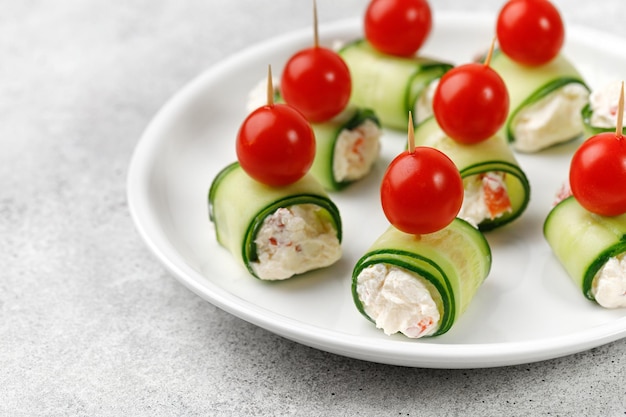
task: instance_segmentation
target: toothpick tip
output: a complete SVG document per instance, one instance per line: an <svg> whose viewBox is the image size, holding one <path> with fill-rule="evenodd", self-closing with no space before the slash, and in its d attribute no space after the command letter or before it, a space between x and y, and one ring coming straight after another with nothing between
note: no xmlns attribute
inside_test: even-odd
<svg viewBox="0 0 626 417"><path fill-rule="evenodd" d="M615 133L617 138L622 138L623 136L624 101L624 81L621 82L620 94L618 104L618 108L616 116L617 116L616 123L616 129Z"/></svg>
<svg viewBox="0 0 626 417"><path fill-rule="evenodd" d="M319 47L318 19L317 7L316 0L313 0L313 20L314 40L314 47Z"/></svg>
<svg viewBox="0 0 626 417"><path fill-rule="evenodd" d="M411 155L415 150L415 146L414 127L412 113L413 112L409 111L408 120L408 151Z"/></svg>
<svg viewBox="0 0 626 417"><path fill-rule="evenodd" d="M268 66L267 87L267 105L269 106L273 106L274 102L274 90L272 72L271 68L271 64L269 65Z"/></svg>
<svg viewBox="0 0 626 417"><path fill-rule="evenodd" d="M485 59L484 65L487 66L489 66L494 52L497 38L495 35L492 39L492 41L486 58Z"/></svg>

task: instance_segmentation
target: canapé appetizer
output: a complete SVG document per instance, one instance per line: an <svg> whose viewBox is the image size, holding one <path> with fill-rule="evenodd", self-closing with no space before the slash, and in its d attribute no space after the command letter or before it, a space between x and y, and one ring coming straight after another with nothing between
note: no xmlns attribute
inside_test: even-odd
<svg viewBox="0 0 626 417"><path fill-rule="evenodd" d="M561 52L564 39L564 26L559 12L549 0L509 0L500 11L496 27L500 50L494 54L491 65L503 78L507 86L511 102L510 114L504 127L504 132L508 140L517 151L531 153L578 138L584 131L580 112L588 101L589 89L578 70Z"/></svg>
<svg viewBox="0 0 626 417"><path fill-rule="evenodd" d="M584 296L607 308L626 307L626 137L622 134L623 118L623 84L617 115L616 132L603 132L589 138L575 152L570 165L569 180L572 195L559 202L550 212L544 223L544 235L556 256L575 283L581 289Z"/></svg>
<svg viewBox="0 0 626 417"><path fill-rule="evenodd" d="M491 268L491 250L482 233L468 223L456 217L463 199L463 189L461 177L453 162L442 152L430 147L415 147L412 143L412 131L409 127L409 149L396 157L389 165L381 185L381 201L384 212L391 225L371 246L355 265L352 276L352 293L356 308L386 334L401 333L410 338L440 335L447 332L467 307Z"/></svg>
<svg viewBox="0 0 626 417"><path fill-rule="evenodd" d="M342 228L339 210L328 196L322 186L309 172L315 153L315 139L312 129L302 114L287 104L273 103L273 94L270 75L268 85L268 104L257 109L248 115L239 129L236 146L238 161L227 166L214 178L209 191L209 216L214 225L217 239L253 276L265 280L281 280L315 269L331 265L341 257L341 246Z"/></svg>

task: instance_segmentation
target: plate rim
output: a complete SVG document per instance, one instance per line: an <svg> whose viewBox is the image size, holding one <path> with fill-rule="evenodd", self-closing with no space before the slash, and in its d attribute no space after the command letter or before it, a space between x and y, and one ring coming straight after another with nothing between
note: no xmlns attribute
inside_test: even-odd
<svg viewBox="0 0 626 417"><path fill-rule="evenodd" d="M236 297L225 289L218 286L175 256L176 248L160 235L155 235L150 226L156 217L148 203L148 186L151 178L149 174L160 143L159 132L178 114L177 110L202 90L201 86L218 77L240 61L275 48L290 40L308 35L311 28L304 28L278 35L239 50L199 73L171 96L154 115L144 130L132 153L127 174L127 204L135 227L145 244L156 257L177 280L206 301L234 316L285 338L310 347L352 358L385 364L416 367L456 369L467 368L480 368L515 365L556 358L590 349L626 337L626 317L575 333L536 340L510 342L458 344L417 343L394 339L382 340L341 333L286 317ZM456 12L436 11L437 19L445 20L449 23L474 21L487 22L494 18L494 13L478 12ZM578 41L602 36L609 40L607 48L622 38L593 29L568 24L568 36L574 36ZM361 18L353 17L320 25L320 34L331 34L337 31L349 31L358 29Z"/></svg>

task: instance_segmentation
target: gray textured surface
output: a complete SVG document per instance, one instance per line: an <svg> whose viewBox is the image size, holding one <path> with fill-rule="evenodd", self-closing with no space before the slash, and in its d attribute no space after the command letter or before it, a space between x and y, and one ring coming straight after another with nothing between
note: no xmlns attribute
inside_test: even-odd
<svg viewBox="0 0 626 417"><path fill-rule="evenodd" d="M475 370L430 370L387 366L340 357L293 343L238 319L208 304L175 281L148 251L136 233L126 205L125 184L129 158L143 130L160 106L194 76L227 56L255 42L310 24L309 2L289 0L151 1L64 0L59 2L0 0L0 272L0 416L54 415L186 415L236 416L245 415L421 416L442 415L626 415L626 339L561 359L513 367ZM568 23L610 30L626 38L623 1L581 2L557 1ZM361 14L365 0L318 0L322 22ZM435 10L496 10L502 1L434 0Z"/></svg>

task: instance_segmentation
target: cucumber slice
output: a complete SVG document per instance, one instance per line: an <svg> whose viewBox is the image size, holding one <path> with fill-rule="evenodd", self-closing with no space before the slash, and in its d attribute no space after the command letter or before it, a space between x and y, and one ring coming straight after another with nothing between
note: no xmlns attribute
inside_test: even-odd
<svg viewBox="0 0 626 417"><path fill-rule="evenodd" d="M449 226L437 232L419 236L404 233L391 226L374 242L365 255L358 260L353 270L352 279L352 292L354 303L361 314L374 323L376 319L369 316L358 293L358 278L362 271L369 266L381 263L398 267L426 280L429 284L431 291L436 290L437 294L431 294L440 310L440 324L433 336L445 334L469 305L476 292L487 276L491 267L491 250L483 234L462 219L455 219Z"/></svg>
<svg viewBox="0 0 626 417"><path fill-rule="evenodd" d="M544 236L558 259L574 282L581 290L584 296L589 299L595 301L592 291L592 286L594 278L603 265L611 258L626 252L626 214L613 217L606 217L593 214L582 207L572 195L559 203L549 213L544 223L543 230Z"/></svg>
<svg viewBox="0 0 626 417"><path fill-rule="evenodd" d="M463 179L468 179L473 176L493 172L502 172L506 174L504 178L511 204L512 210L492 219L487 218L478 224L478 228L482 231L488 231L502 226L509 223L519 217L527 208L530 198L530 184L524 172L519 165L512 151L502 136L497 135L485 141L471 145L460 144L447 136L438 125L435 118L431 117L418 125L415 130L415 146L428 146L438 149L443 152L455 163Z"/></svg>
<svg viewBox="0 0 626 417"><path fill-rule="evenodd" d="M559 55L549 63L538 67L530 67L517 64L499 50L493 53L490 65L504 80L509 93L510 103L510 112L504 127L504 134L508 141L518 150L532 152L560 143L568 142L577 138L582 134L582 119L578 123L577 118L582 106L575 111L574 118L576 124L572 126L571 132L564 137L555 137L543 140L539 139L538 143L531 145L518 142L515 131L516 124L520 121L519 115L522 111L539 102L569 84L579 84L589 93L589 88L576 68L563 55ZM564 124L563 119L558 122Z"/></svg>
<svg viewBox="0 0 626 417"><path fill-rule="evenodd" d="M343 131L356 129L364 123L370 120L380 129L380 123L375 113L372 110L352 107L347 110L339 117L324 123L312 123L311 125L314 131L316 140L316 155L311 169L311 173L322 185L325 189L334 191L339 190L365 176L373 164L378 155L379 145L378 140L382 131L379 131L376 138L366 138L369 140L376 140L376 145L377 150L363 175L356 178L337 178L335 166L338 162L337 159L342 157L336 153L339 139Z"/></svg>
<svg viewBox="0 0 626 417"><path fill-rule="evenodd" d="M358 107L371 108L378 116L383 126L393 129L406 130L409 110L413 112L414 121L422 120L431 114L420 114L416 109L416 103L427 90L430 83L439 78L447 71L453 67L451 64L424 57L406 58L391 56L378 52L363 38L347 45L339 51L350 70L353 84L351 102Z"/></svg>
<svg viewBox="0 0 626 417"><path fill-rule="evenodd" d="M342 238L342 225L339 210L327 195L324 189L314 177L308 174L297 182L284 187L269 187L254 180L246 174L239 164L235 162L227 166L216 176L211 185L208 194L209 218L214 223L217 241L232 253L236 260L247 268L252 275L259 278L252 265L259 260L255 239L266 217L274 213L277 209L291 207L297 205L311 204L319 207L318 215L332 226L340 243ZM264 277L263 279L277 279Z"/></svg>

